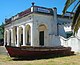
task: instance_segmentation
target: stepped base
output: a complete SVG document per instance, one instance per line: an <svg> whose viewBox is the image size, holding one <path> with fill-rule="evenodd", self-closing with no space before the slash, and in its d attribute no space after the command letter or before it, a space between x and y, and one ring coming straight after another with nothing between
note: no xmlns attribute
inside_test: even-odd
<svg viewBox="0 0 80 65"><path fill-rule="evenodd" d="M6 46L6 50L7 49L10 56L13 57L37 57L49 55L62 55L67 56L68 55L72 55L71 50L71 48L69 47L25 47L27 46L22 47L18 47Z"/></svg>

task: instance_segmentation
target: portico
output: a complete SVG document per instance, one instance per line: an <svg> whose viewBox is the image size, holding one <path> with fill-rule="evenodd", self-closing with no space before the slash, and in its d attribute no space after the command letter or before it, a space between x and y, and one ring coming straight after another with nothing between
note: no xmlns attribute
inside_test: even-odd
<svg viewBox="0 0 80 65"><path fill-rule="evenodd" d="M33 44L32 45L33 41L32 43L33 39L32 37L34 37L32 35L33 31L32 24L24 24L26 25L14 26L13 28L6 30L5 29L4 38L4 45L7 45L12 46L10 45L14 46L14 45L18 47L20 46L24 46L28 45L32 46Z"/></svg>

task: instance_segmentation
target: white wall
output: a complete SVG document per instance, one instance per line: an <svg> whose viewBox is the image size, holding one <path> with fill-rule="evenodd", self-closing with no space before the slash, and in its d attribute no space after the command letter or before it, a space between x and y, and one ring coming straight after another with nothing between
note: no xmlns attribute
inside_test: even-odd
<svg viewBox="0 0 80 65"><path fill-rule="evenodd" d="M71 47L71 50L75 52L80 52L80 39L76 38L77 37L72 37L67 39L60 37L61 43L62 46L67 47Z"/></svg>
<svg viewBox="0 0 80 65"><path fill-rule="evenodd" d="M71 47L71 51L78 52L80 52L80 38L75 37L65 38L61 36L57 36L53 35L51 37L51 46L53 47L58 46Z"/></svg>
<svg viewBox="0 0 80 65"><path fill-rule="evenodd" d="M76 32L76 36L80 38L80 29L79 27L77 34Z"/></svg>
<svg viewBox="0 0 80 65"><path fill-rule="evenodd" d="M80 42L79 44L80 40L76 38L72 38L69 42L68 40L68 47L69 45L72 49L72 51L79 52L80 52ZM71 40L71 44L70 42Z"/></svg>

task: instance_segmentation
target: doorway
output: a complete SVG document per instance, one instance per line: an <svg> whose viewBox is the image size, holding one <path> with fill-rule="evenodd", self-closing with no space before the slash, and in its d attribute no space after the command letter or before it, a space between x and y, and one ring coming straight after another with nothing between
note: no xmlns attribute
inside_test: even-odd
<svg viewBox="0 0 80 65"><path fill-rule="evenodd" d="M39 45L43 46L44 44L44 31L40 31L39 34Z"/></svg>

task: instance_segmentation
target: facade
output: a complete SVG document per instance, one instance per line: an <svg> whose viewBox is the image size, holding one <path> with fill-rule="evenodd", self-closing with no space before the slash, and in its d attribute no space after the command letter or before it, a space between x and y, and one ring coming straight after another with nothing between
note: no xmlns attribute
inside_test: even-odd
<svg viewBox="0 0 80 65"><path fill-rule="evenodd" d="M15 46L19 47L22 46L31 46L38 47L42 46L47 47L64 46L68 46L66 45L65 44L63 38L67 38L67 33L72 32L71 29L71 24L72 20L68 18L70 17L68 16L66 16L62 17L62 16L57 14L57 9L55 8L48 8L37 6L31 6L30 8L10 18L11 19L6 19L5 21L5 25L4 40L4 45Z"/></svg>

